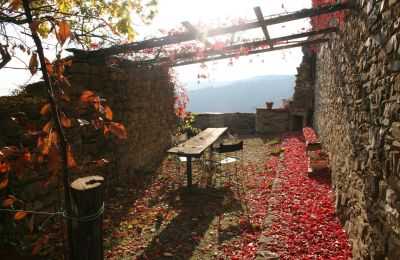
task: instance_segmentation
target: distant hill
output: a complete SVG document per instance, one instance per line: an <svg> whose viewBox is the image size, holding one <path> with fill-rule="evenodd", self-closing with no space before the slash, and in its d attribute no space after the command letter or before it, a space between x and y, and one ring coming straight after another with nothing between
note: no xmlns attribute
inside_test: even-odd
<svg viewBox="0 0 400 260"><path fill-rule="evenodd" d="M230 82L217 82L213 84L208 82L206 84L200 85L200 89L195 90L195 83L188 83L188 93L190 101L187 108L188 111L197 112L255 112L256 108L261 107L265 107L265 102L270 101L274 101L274 108L281 107L281 98L288 98L293 96L295 81L295 76L291 75L266 75L243 80Z"/></svg>

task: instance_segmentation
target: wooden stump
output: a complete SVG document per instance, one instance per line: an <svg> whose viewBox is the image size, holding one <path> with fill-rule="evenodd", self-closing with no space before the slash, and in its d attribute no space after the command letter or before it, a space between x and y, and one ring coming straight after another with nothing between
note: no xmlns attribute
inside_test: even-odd
<svg viewBox="0 0 400 260"><path fill-rule="evenodd" d="M78 219L74 220L75 254L76 259L91 259L89 260L103 259L102 225L103 215L102 213L96 216L95 215L103 209L103 185L104 178L100 176L87 176L89 177L80 178L71 183L71 193L73 200L73 204L77 214Z"/></svg>

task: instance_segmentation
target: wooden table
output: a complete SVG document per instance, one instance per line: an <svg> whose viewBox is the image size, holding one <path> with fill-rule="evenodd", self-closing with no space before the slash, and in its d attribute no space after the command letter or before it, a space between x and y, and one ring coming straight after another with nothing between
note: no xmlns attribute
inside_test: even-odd
<svg viewBox="0 0 400 260"><path fill-rule="evenodd" d="M187 167L186 171L187 175L187 183L188 187L192 187L192 157L199 158L209 146L210 146L223 134L228 130L227 126L222 128L208 128L201 132L197 135L187 141L182 143L177 146L170 149L166 152L173 154L176 154L180 156L183 156L187 158Z"/></svg>

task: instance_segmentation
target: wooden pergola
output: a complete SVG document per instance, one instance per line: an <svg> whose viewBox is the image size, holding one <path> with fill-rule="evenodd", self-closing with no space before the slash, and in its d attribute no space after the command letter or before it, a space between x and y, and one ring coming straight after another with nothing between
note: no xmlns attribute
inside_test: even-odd
<svg viewBox="0 0 400 260"><path fill-rule="evenodd" d="M218 28L206 31L200 31L188 22L182 22L182 24L188 31L174 35L151 39L95 50L88 51L77 49L68 49L68 51L73 52L75 56L86 58L107 57L124 53L138 53L147 49L158 49L158 55L138 61L139 64L156 65L165 64L169 66L181 66L191 64L230 58L244 55L248 55L310 45L325 43L328 39L324 37L327 33L337 32L338 28L329 28L284 36L276 38L271 38L267 27L273 25L300 19L307 18L340 11L351 8L348 3L339 3L315 8L305 9L291 13L265 18L259 6L253 9L258 20L241 24ZM228 45L216 51L208 39L215 36L225 35L248 30L256 28L260 28L264 35L265 40L260 40L249 42ZM175 53L173 58L168 56L160 56L160 50L166 46L172 46L191 41L199 41L203 42L205 46L202 52ZM294 41L303 38L307 38L306 40ZM246 52L241 52L245 48Z"/></svg>

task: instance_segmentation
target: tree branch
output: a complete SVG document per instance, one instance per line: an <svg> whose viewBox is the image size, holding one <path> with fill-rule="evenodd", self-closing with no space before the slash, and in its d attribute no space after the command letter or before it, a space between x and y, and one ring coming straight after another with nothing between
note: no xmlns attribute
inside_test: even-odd
<svg viewBox="0 0 400 260"><path fill-rule="evenodd" d="M43 48L41 41L37 33L33 31L32 37L36 45L42 72L43 78L47 91L47 98L50 104L52 113L53 120L56 127L56 131L58 135L60 140L61 160L63 176L63 182L65 195L66 209L68 215L71 216L72 212L71 198L69 186L69 171L67 161L67 143L60 120L59 113L57 108L53 90L48 73L47 74L45 58ZM74 247L72 233L72 220L69 218L67 218L67 222L68 254L69 259L74 260ZM30 0L23 0L23 5L26 17L29 24L33 22L32 14L30 8L29 4Z"/></svg>

